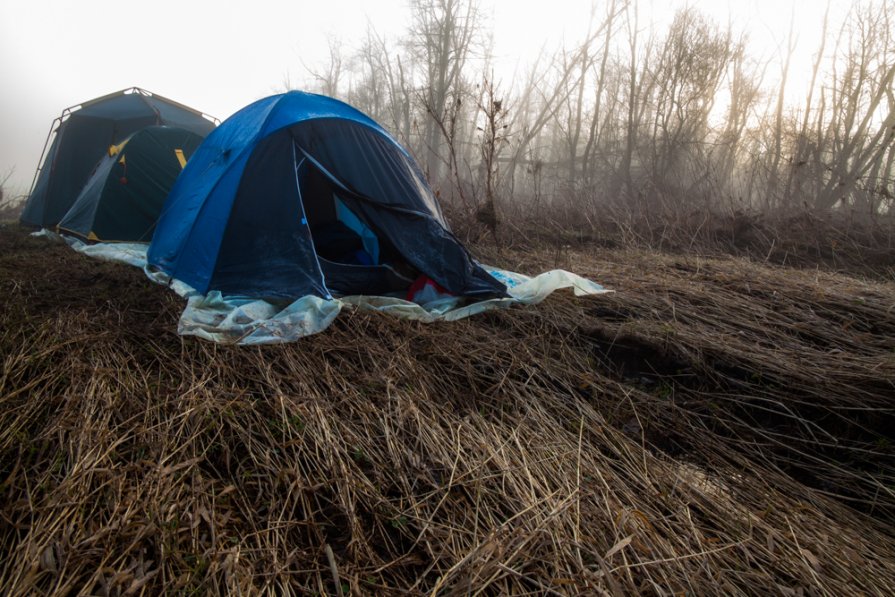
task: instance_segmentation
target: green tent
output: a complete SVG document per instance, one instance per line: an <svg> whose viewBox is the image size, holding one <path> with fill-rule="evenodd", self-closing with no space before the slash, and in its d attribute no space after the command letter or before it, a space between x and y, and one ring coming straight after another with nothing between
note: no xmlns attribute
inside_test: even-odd
<svg viewBox="0 0 895 597"><path fill-rule="evenodd" d="M51 229L58 225L87 181L97 161L101 159L109 145L118 144L135 132L148 126L158 125L175 126L189 130L204 137L216 127L216 121L189 107L145 90L134 87L91 100L66 109L53 123L25 206L20 219L26 225Z"/></svg>
<svg viewBox="0 0 895 597"><path fill-rule="evenodd" d="M203 140L200 135L181 128L164 126L150 126L131 135L121 143L110 147L78 195L69 211L65 214L58 225L59 232L72 234L88 241L118 242L150 242L167 195L186 162Z"/></svg>

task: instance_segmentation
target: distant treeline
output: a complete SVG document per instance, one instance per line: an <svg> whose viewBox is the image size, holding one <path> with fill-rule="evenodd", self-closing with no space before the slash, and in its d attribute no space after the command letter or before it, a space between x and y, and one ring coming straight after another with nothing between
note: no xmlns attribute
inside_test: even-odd
<svg viewBox="0 0 895 597"><path fill-rule="evenodd" d="M399 40L387 39L371 27L364 38L351 46L331 39L329 62L311 71L318 91L343 98L378 120L411 150L450 210L492 225L497 218L569 212L585 220L609 209L734 209L772 211L794 208L825 211L843 209L872 216L890 212L895 191L895 94L895 0L856 1L841 22L831 22L829 8L823 18L823 42L815 51L810 86L804 97L789 97L786 92L799 23L793 23L778 61L756 59L746 34L731 26L721 26L692 7L680 10L666 30L646 24L645 9L632 0L595 1L587 35L576 43L541 57L514 81L499 81L493 74L490 35L477 0L411 0L412 23Z"/></svg>

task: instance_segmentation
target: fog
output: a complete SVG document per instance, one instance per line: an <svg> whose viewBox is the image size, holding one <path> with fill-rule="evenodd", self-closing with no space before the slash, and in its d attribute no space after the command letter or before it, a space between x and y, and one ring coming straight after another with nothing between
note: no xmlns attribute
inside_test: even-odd
<svg viewBox="0 0 895 597"><path fill-rule="evenodd" d="M891 141L893 52L892 1L831 2L827 14L823 3L793 0L697 1L554 0L548 3L492 0L341 0L329 3L263 2L235 6L208 2L156 2L150 6L111 2L3 2L0 6L0 76L6 92L0 95L0 179L9 174L7 195L27 192L51 123L65 107L120 89L137 85L223 119L255 99L292 87L333 94L369 113L412 150L441 196L461 214L472 218L496 209L509 218L519 211L573 207L587 214L612 202L776 207L808 201L822 209L849 204L873 211L887 210L893 178Z"/></svg>

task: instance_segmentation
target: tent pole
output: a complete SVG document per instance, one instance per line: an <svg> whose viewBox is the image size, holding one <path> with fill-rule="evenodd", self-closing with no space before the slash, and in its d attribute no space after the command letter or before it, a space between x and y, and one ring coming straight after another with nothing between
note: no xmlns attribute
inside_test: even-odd
<svg viewBox="0 0 895 597"><path fill-rule="evenodd" d="M57 124L61 124L62 116L55 118L47 135L38 163L38 165L35 171L29 191L28 195L29 199L33 192L38 177L43 168L43 163L49 143L49 141L57 127Z"/></svg>

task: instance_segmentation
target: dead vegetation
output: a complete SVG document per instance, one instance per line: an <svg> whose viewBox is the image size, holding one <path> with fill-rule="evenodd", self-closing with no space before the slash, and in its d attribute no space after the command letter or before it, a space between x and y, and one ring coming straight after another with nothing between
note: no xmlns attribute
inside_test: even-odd
<svg viewBox="0 0 895 597"><path fill-rule="evenodd" d="M548 246L555 250L567 247L638 248L653 252L744 257L756 262L806 269L817 268L888 281L895 281L895 215L870 216L842 211L823 213L806 210L767 212L734 209L726 210L679 208L660 200L644 200L640 205L600 204L581 210L589 202L572 194L567 203L554 206L549 215L534 217L526 214L526 205L507 212L501 237L508 248L525 249ZM451 213L452 221L459 222L459 234L467 239L486 238L480 229Z"/></svg>
<svg viewBox="0 0 895 597"><path fill-rule="evenodd" d="M831 273L766 266L735 259L708 259L623 250L495 252L489 258L528 272L558 265L583 273L619 292L583 300L560 294L539 306L492 313L449 324L425 325L367 312L343 313L328 331L291 345L261 348L225 347L175 335L180 300L132 268L96 262L12 228L0 229L0 501L0 592L7 594L303 593L320 594L887 594L895 584L895 500L892 458L895 359L895 286Z"/></svg>

